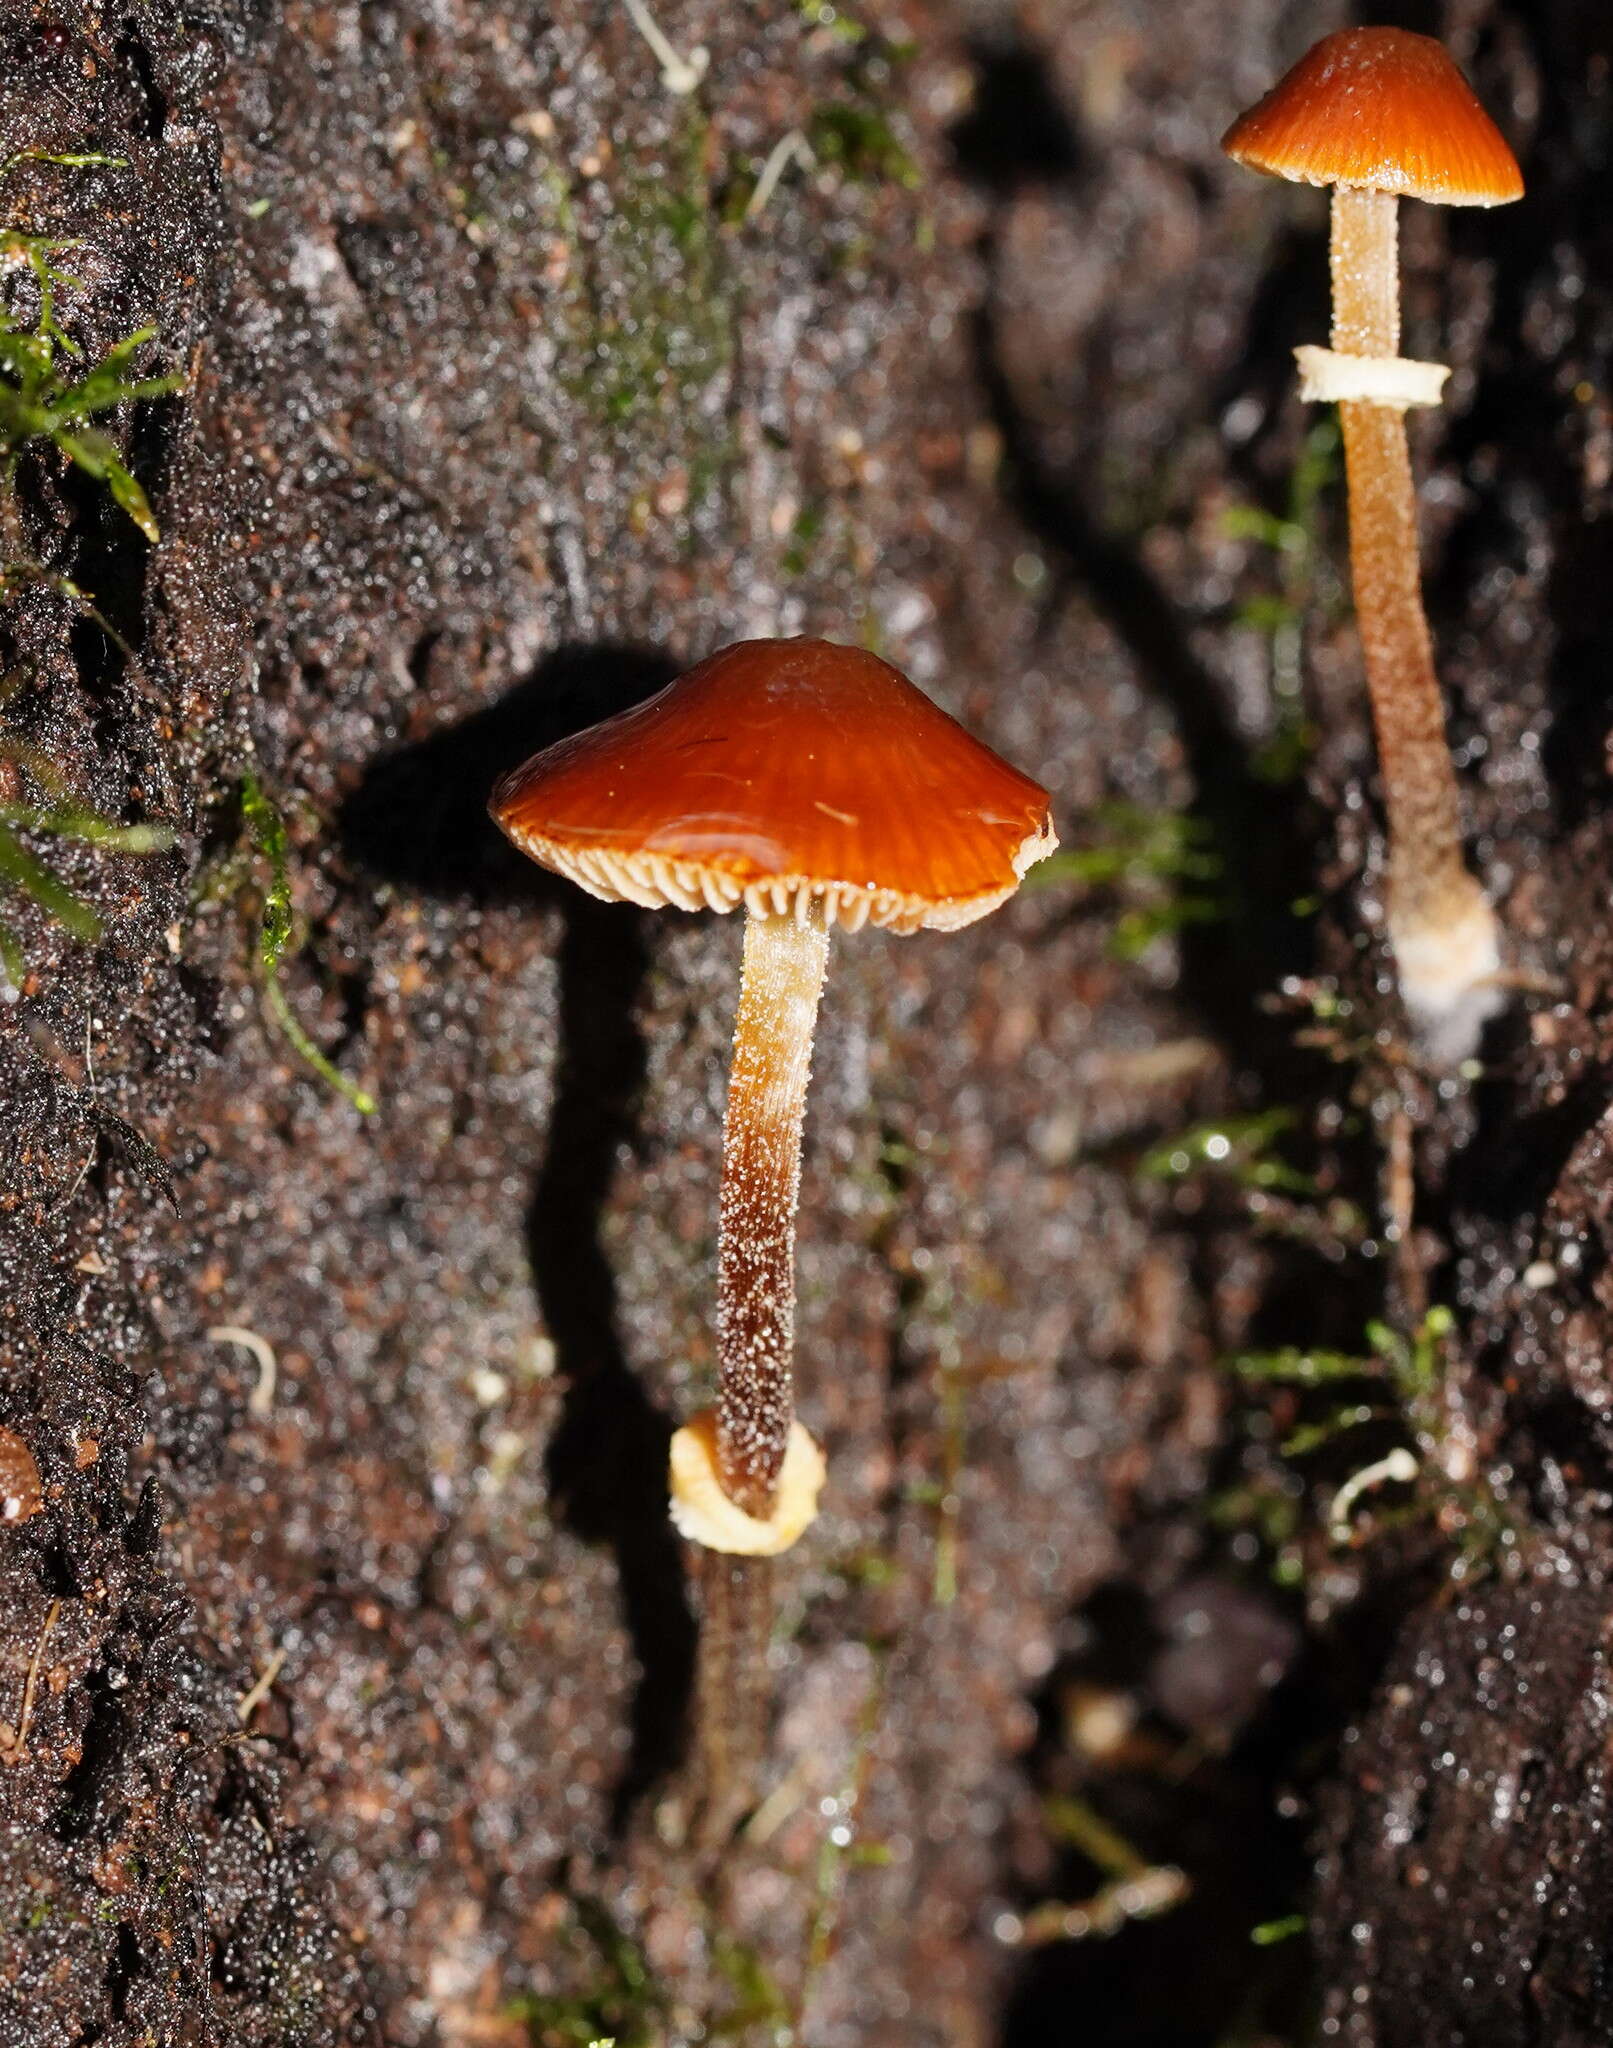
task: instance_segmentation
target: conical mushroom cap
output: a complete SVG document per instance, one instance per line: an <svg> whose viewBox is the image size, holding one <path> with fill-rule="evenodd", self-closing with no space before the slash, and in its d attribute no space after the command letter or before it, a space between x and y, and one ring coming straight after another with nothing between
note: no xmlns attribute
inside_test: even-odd
<svg viewBox="0 0 1613 2048"><path fill-rule="evenodd" d="M952 929L984 916L1014 892L1026 868L1054 847L1046 792L977 741L888 664L863 651L811 639L745 641L717 653L647 702L544 750L499 783L489 806L497 823L521 850L606 900L803 916L816 903L830 925Z"/></svg>
<svg viewBox="0 0 1613 2048"><path fill-rule="evenodd" d="M1394 28L1354 28L1323 37L1222 139L1224 152L1242 164L1298 182L1366 188L1439 203L1490 206L1520 198L1524 183L1514 155L1443 46L1432 38Z"/></svg>

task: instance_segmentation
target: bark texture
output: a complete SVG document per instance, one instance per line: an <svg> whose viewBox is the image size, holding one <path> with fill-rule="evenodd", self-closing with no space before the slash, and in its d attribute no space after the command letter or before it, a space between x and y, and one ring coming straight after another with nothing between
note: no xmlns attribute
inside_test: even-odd
<svg viewBox="0 0 1613 2048"><path fill-rule="evenodd" d="M1133 0L865 8L664 2L667 35L712 53L700 92L679 100L617 4L11 5L0 6L0 199L19 230L80 238L62 318L90 364L144 325L186 392L108 420L162 523L150 548L102 490L31 448L17 493L31 555L93 597L129 651L37 579L5 606L5 741L48 757L101 812L171 820L177 849L145 860L39 842L106 920L93 946L6 893L30 973L1 1015L0 1418L39 1462L45 1503L0 1542L0 2043L443 2044L766 2037L783 2012L817 2048L1012 2042L1215 2040L1239 2022L1300 2039L1303 1944L1252 1949L1252 1924L1308 1914L1328 2009L1357 2048L1464 2036L1489 2048L1607 2036L1599 1722L1609 1541L1609 1001L1605 534L1613 496L1607 29L1570 0L1401 8L1404 25L1446 33L1523 153L1531 197L1491 218L1406 210L1407 352L1455 361L1451 402L1419 434L1430 600L1477 846L1524 967L1553 983L1487 1041L1484 1081L1443 1095L1396 1061L1366 707L1337 573L1344 537L1337 480L1311 512L1303 589L1228 511L1283 513L1305 433L1288 350L1326 333L1324 207L1221 162L1215 138L1336 11ZM821 1022L804 1163L798 1398L836 1474L829 1510L783 1571L770 1806L707 1884L656 1813L694 1671L686 1569L656 1500L671 1419L710 1397L722 1082L738 967L735 920L646 918L543 879L500 844L482 809L496 773L735 636L805 630L874 643L1056 794L1058 822L1189 815L1218 845L1217 912L1117 957L1115 923L1171 893L1146 859L1110 884L1033 891L968 933L840 947ZM1430 1298L1458 1315L1411 1520L1335 1551L1308 1512L1295 1588L1233 1504L1276 1469L1221 1358L1247 1346L1359 1346L1368 1316L1413 1329ZM1102 1883L1075 1800L1192 1882L1190 1901L1107 1942L1025 1939ZM242 814L256 789L285 821L293 928L278 970L292 1015L379 1111L365 1119L294 1053L265 1000L258 937L275 866ZM1177 1133L1278 1110L1309 1187L1169 1164ZM1293 733L1290 644L1243 607L1275 593L1304 616L1304 701L1321 736L1286 782L1263 779ZM1496 1481L1514 1540L1473 1559L1456 1474ZM1287 976L1321 972L1349 1012L1262 1006ZM1382 1444L1357 1441L1296 1485L1311 1510ZM813 148L749 214L761 167L792 130Z"/></svg>

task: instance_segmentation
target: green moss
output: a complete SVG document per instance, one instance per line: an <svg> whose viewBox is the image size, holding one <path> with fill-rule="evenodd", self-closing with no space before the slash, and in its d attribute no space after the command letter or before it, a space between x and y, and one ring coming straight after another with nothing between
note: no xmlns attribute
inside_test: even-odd
<svg viewBox="0 0 1613 2048"><path fill-rule="evenodd" d="M869 30L845 5L831 4L831 0L794 0L795 13L810 28L826 31L848 45L855 46L867 41Z"/></svg>
<svg viewBox="0 0 1613 2048"><path fill-rule="evenodd" d="M300 1058L365 1116L375 1113L376 1099L343 1075L310 1038L292 1012L281 981L281 965L293 928L287 836L280 811L256 776L248 774L241 784L241 810L247 836L267 867L258 934L258 960L268 1007Z"/></svg>
<svg viewBox="0 0 1613 2048"><path fill-rule="evenodd" d="M1058 852L1029 871L1025 886L1038 890L1070 886L1082 893L1122 899L1109 947L1114 957L1129 961L1139 958L1158 939L1193 925L1219 921L1227 911L1216 889L1223 868L1209 826L1199 818L1122 802L1099 805L1079 827L1085 843Z"/></svg>
<svg viewBox="0 0 1613 2048"><path fill-rule="evenodd" d="M125 403L169 394L184 382L177 375L141 376L133 373L134 361L157 336L154 327L138 329L113 346L93 368L83 368L83 351L62 327L57 312L59 295L80 281L59 266L58 257L82 244L73 239L34 236L8 231L0 234L0 261L26 269L34 287L30 319L9 308L0 309L0 465L9 497L20 453L32 442L46 439L70 462L106 486L111 496L150 541L158 539L158 528L145 495L107 436L88 422Z"/></svg>
<svg viewBox="0 0 1613 2048"><path fill-rule="evenodd" d="M1315 1192L1315 1179L1288 1164L1276 1152L1277 1141L1292 1130L1296 1120L1293 1111L1277 1108L1248 1115L1221 1117L1185 1129L1149 1148L1138 1164L1139 1178L1177 1183L1208 1174L1227 1176L1244 1188L1307 1194Z"/></svg>
<svg viewBox="0 0 1613 2048"><path fill-rule="evenodd" d="M574 250L584 259L561 299L567 389L635 455L645 440L693 459L704 449L710 476L710 426L701 404L731 365L733 350L733 286L723 257L718 216L707 167L707 123L692 107L671 167L649 166L625 172L610 217L596 245L578 242L569 197L562 203Z"/></svg>
<svg viewBox="0 0 1613 2048"><path fill-rule="evenodd" d="M809 147L820 162L838 169L847 180L861 184L893 183L914 190L923 182L919 168L882 109L865 101L823 104L811 115L806 132Z"/></svg>
<svg viewBox="0 0 1613 2048"><path fill-rule="evenodd" d="M759 2048L765 2043L787 2048L794 2038L790 2008L776 1980L751 1944L737 1940L720 1930L712 1938L712 1964L731 1997L721 2012L714 2013L704 2029L705 2040L743 2043Z"/></svg>
<svg viewBox="0 0 1613 2048"><path fill-rule="evenodd" d="M1290 481L1287 504L1281 516L1251 504L1233 506L1223 515L1223 531L1231 538L1248 541L1265 554L1262 572L1272 586L1245 599L1234 612L1235 622L1259 633L1269 644L1270 679L1274 716L1272 729L1252 762L1257 776L1279 786L1299 779L1314 749L1317 734L1303 704L1303 634L1306 618L1320 605L1332 609L1340 598L1336 579L1331 578L1322 532L1325 498L1339 468L1340 442L1337 426L1330 417L1308 432Z"/></svg>
<svg viewBox="0 0 1613 2048"><path fill-rule="evenodd" d="M1377 1320L1367 1323L1365 1350L1355 1353L1297 1348L1235 1354L1224 1362L1235 1377L1264 1398L1258 1433L1278 1463L1236 1497L1220 1496L1214 1514L1223 1526L1253 1526L1283 1563L1278 1575L1286 1584L1302 1581L1304 1552L1321 1536L1332 1548L1354 1542L1359 1510L1371 1506L1368 1528L1376 1533L1413 1518L1432 1522L1456 1542L1455 1575L1465 1577L1491 1564L1516 1538L1504 1503L1484 1476L1453 1484L1443 1455L1450 1431L1445 1389L1456 1322L1449 1309L1437 1305L1408 1333ZM1403 1504L1382 1506L1377 1495L1384 1486L1395 1487Z"/></svg>
<svg viewBox="0 0 1613 2048"><path fill-rule="evenodd" d="M1183 1185L1218 1182L1242 1196L1252 1224L1264 1234L1289 1238L1338 1258L1360 1250L1371 1231L1363 1208L1338 1188L1338 1169L1328 1163L1312 1171L1295 1163L1283 1150L1284 1141L1297 1132L1298 1119L1294 1110L1279 1106L1251 1114L1218 1117L1187 1128L1149 1147L1135 1163L1140 1179Z"/></svg>
<svg viewBox="0 0 1613 2048"><path fill-rule="evenodd" d="M148 855L171 847L174 835L168 827L149 823L126 824L105 816L73 797L58 763L0 728L0 758L29 779L41 793L40 800L0 800L0 898L25 897L77 939L90 944L102 937L103 921L95 907L60 878L29 842L41 837L122 854ZM13 925L0 915L0 965L13 985L19 987L27 971L25 954ZM21 684L14 676L0 685L0 713L10 704Z"/></svg>
<svg viewBox="0 0 1613 2048"><path fill-rule="evenodd" d="M806 574L812 565L815 545L824 531L825 513L821 506L808 506L801 510L792 524L789 542L780 561L781 574L794 579Z"/></svg>
<svg viewBox="0 0 1613 2048"><path fill-rule="evenodd" d="M524 1993L511 2007L511 2015L526 2026L533 2048L593 2048L604 2039L618 2048L662 2048L671 2001L657 1980L641 1946L623 1931L604 1904L581 1895L571 1899L572 1918L564 1939L578 1958L583 1986L572 1993Z"/></svg>
<svg viewBox="0 0 1613 2048"><path fill-rule="evenodd" d="M1156 1917L1173 1910L1187 1898L1191 1888L1183 1872L1173 1865L1154 1865L1084 1799L1070 1793L1056 1793L1043 1802L1047 1833L1060 1845L1074 1850L1091 1865L1100 1882L1096 1891L1076 1903L1049 1901L1030 1910L1025 1917L1021 1940L1032 1948L1057 1940L1110 1937L1131 1921Z"/></svg>

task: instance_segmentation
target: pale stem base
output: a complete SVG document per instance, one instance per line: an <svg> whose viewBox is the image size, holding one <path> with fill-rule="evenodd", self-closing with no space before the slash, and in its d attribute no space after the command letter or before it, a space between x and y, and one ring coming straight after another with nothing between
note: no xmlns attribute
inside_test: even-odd
<svg viewBox="0 0 1613 2048"><path fill-rule="evenodd" d="M1406 1003L1433 1050L1458 1059L1471 1050L1481 1024L1500 1005L1493 981L1500 954L1497 922L1464 860L1457 787L1445 730L1444 711L1421 594L1415 496L1403 413L1389 406L1354 400L1339 405L1348 483L1352 578L1389 824L1388 924ZM1338 353L1388 357L1398 354L1397 200L1390 194L1338 188L1332 204L1333 347Z"/></svg>
<svg viewBox="0 0 1613 2048"><path fill-rule="evenodd" d="M717 1467L724 1493L749 1514L763 1520L770 1516L793 1417L794 1241L800 1174L801 1136L814 1026L827 963L828 934L822 920L749 915L746 922L743 969L725 1126L719 1225Z"/></svg>

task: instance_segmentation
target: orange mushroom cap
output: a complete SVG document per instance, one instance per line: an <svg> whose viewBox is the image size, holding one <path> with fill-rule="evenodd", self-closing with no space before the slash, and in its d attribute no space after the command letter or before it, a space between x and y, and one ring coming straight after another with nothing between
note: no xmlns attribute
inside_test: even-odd
<svg viewBox="0 0 1613 2048"><path fill-rule="evenodd" d="M489 806L497 823L520 849L605 900L802 916L819 903L826 921L855 930L867 921L901 932L957 928L985 915L1014 892L1025 869L1054 847L1046 792L976 740L887 663L863 651L815 639L747 641L721 650L648 701L541 752L500 782Z"/></svg>
<svg viewBox="0 0 1613 2048"><path fill-rule="evenodd" d="M1443 45L1431 38L1398 28L1346 29L1321 39L1222 139L1224 152L1242 164L1298 182L1365 188L1446 204L1489 206L1520 198L1524 186L1516 158Z"/></svg>

